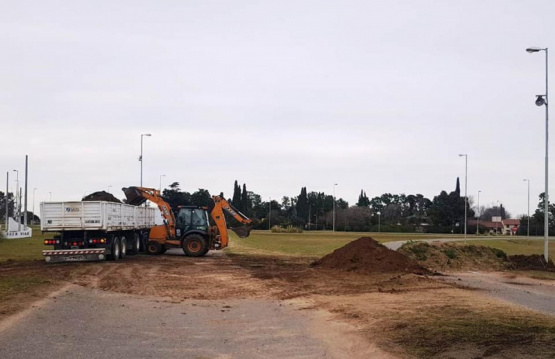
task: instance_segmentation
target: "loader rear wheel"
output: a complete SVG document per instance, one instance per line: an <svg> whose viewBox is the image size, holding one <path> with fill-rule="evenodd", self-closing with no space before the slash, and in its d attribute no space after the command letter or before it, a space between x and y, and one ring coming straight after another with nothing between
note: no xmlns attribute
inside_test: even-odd
<svg viewBox="0 0 555 359"><path fill-rule="evenodd" d="M207 242L201 235L196 234L192 234L183 239L182 247L184 251L187 256L198 257L204 256L209 250Z"/></svg>
<svg viewBox="0 0 555 359"><path fill-rule="evenodd" d="M149 241L147 244L146 251L147 249L147 254L152 255L158 255L162 253L162 246L159 242L153 241Z"/></svg>

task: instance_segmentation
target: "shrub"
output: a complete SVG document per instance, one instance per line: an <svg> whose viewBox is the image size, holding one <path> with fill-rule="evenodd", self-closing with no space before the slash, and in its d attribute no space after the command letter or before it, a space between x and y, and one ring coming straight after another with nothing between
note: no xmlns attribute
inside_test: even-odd
<svg viewBox="0 0 555 359"><path fill-rule="evenodd" d="M281 226L276 225L271 228L271 232L274 233L303 233L303 229L298 227L290 226L292 225L285 227L285 228Z"/></svg>
<svg viewBox="0 0 555 359"><path fill-rule="evenodd" d="M451 259L455 259L457 257L455 249L451 248L449 248L443 251L446 256Z"/></svg>

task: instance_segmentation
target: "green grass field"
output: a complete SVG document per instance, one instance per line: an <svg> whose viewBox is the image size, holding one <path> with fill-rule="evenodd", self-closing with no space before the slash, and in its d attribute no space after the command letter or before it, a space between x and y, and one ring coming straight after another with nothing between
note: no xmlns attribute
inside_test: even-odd
<svg viewBox="0 0 555 359"><path fill-rule="evenodd" d="M230 250L233 253L244 253L275 254L310 257L320 257L360 237L369 236L380 242L432 239L443 238L464 238L460 235L433 234L411 233L372 233L350 232L313 231L301 233L273 233L258 230L260 231L252 231L250 237L243 239L232 238L232 243Z"/></svg>
<svg viewBox="0 0 555 359"><path fill-rule="evenodd" d="M300 233L272 233L268 231L259 230L252 231L249 238L239 239L233 235L229 251L236 254L243 253L313 257L320 257L360 237L369 236L380 242L433 239L444 238L463 239L462 235L409 233L374 233L315 231ZM33 237L29 239L5 239L0 241L0 263L9 260L31 260L42 259L42 250L52 247L43 245L43 239L52 238L52 233L41 234L39 227L33 227ZM504 250L508 255L519 254L543 254L543 241L539 237L529 240L524 237L497 237L502 239L498 239L494 237L484 237L484 240L473 240L468 242L473 244L494 247ZM550 258L555 258L555 241L550 244Z"/></svg>
<svg viewBox="0 0 555 359"><path fill-rule="evenodd" d="M497 248L503 250L508 255L524 254L522 255L540 254L544 254L544 241L538 237L531 239L524 239L527 237L518 237L518 239L514 239L507 237L509 239L503 240L497 240L471 241L472 244L480 245ZM555 241L550 238L549 249L549 258L554 258L555 254Z"/></svg>
<svg viewBox="0 0 555 359"><path fill-rule="evenodd" d="M32 226L33 232L32 238L20 239L6 239L0 240L0 263L9 260L16 260L18 261L42 259L42 250L51 248L51 246L45 246L43 243L44 239L53 238L51 233L42 234L39 226Z"/></svg>

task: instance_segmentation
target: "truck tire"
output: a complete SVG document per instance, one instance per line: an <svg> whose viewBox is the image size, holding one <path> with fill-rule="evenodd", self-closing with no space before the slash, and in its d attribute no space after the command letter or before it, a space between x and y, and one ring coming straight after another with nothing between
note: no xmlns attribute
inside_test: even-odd
<svg viewBox="0 0 555 359"><path fill-rule="evenodd" d="M147 254L152 255L158 255L162 253L162 246L159 242L153 241L149 241L147 244L146 248Z"/></svg>
<svg viewBox="0 0 555 359"><path fill-rule="evenodd" d="M109 260L113 260L115 261L119 260L120 256L120 246L118 238L113 238L112 243L111 250L111 254L107 256Z"/></svg>
<svg viewBox="0 0 555 359"><path fill-rule="evenodd" d="M140 246L141 244L140 251L145 252L147 252L147 248L149 240L149 233L145 231L146 232L141 233L140 236L141 241Z"/></svg>
<svg viewBox="0 0 555 359"><path fill-rule="evenodd" d="M127 242L125 237L121 237L120 242L120 258L123 259L127 254Z"/></svg>
<svg viewBox="0 0 555 359"><path fill-rule="evenodd" d="M201 235L197 234L189 234L183 241L182 246L183 250L187 256L196 257L200 257L205 255L209 250L207 241Z"/></svg>
<svg viewBox="0 0 555 359"><path fill-rule="evenodd" d="M134 232L133 239L133 245L130 254L136 255L139 254L140 250L140 238L139 234L135 233Z"/></svg>

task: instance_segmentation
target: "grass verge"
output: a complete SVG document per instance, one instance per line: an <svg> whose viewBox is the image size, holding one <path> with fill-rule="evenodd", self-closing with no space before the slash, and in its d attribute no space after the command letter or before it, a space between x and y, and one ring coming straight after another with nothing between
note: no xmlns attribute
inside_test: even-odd
<svg viewBox="0 0 555 359"><path fill-rule="evenodd" d="M390 328L390 334L396 343L422 359L440 355L444 357L488 357L496 354L511 353L516 356L523 355L538 357L548 357L555 352L555 320L530 311L508 311L506 307L500 307L493 305L486 307L469 306L458 304L447 304L437 306L420 308L419 312L414 312L399 319L392 320L393 324Z"/></svg>

